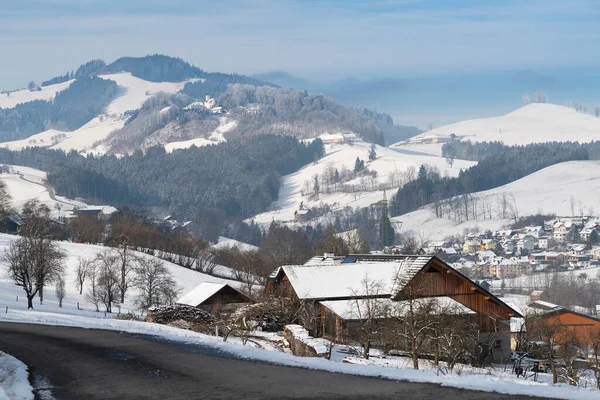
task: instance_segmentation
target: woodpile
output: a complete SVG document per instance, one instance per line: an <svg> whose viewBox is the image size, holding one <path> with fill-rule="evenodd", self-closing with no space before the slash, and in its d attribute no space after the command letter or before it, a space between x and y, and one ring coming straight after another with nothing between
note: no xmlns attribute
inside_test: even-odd
<svg viewBox="0 0 600 400"><path fill-rule="evenodd" d="M147 317L147 321L150 322L162 324L168 324L172 322L181 320L193 323L211 323L215 321L214 316L205 310L186 305L173 305L171 306L166 306L152 307L148 309Z"/></svg>

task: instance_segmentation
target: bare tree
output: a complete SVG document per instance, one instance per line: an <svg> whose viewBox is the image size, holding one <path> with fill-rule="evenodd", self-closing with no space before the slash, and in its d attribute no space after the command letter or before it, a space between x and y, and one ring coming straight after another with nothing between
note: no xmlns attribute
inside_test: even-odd
<svg viewBox="0 0 600 400"><path fill-rule="evenodd" d="M109 251L106 251L97 255L98 270L97 281L95 291L95 296L98 301L106 306L106 312L112 312L112 305L118 302L121 286L120 287L121 279L120 273L121 271L121 261L120 257Z"/></svg>
<svg viewBox="0 0 600 400"><path fill-rule="evenodd" d="M553 382L554 384L558 383L558 371L556 366L557 354L557 340L564 331L564 327L557 321L549 317L542 315L537 315L526 319L529 324L527 327L528 339L542 341L545 343L540 352L543 357L549 362L553 377Z"/></svg>
<svg viewBox="0 0 600 400"><path fill-rule="evenodd" d="M562 366L560 369L559 377L568 384L574 386L578 386L581 373L580 369L576 365L576 360L584 356L583 347L576 332L572 329L566 329L561 333L560 342L557 351L557 355L561 362Z"/></svg>
<svg viewBox="0 0 600 400"><path fill-rule="evenodd" d="M59 307L62 307L63 301L66 295L66 291L64 278L61 276L56 280L55 289L55 293L59 303Z"/></svg>
<svg viewBox="0 0 600 400"><path fill-rule="evenodd" d="M530 98L528 93L524 93L522 99L523 104L526 105L530 104Z"/></svg>
<svg viewBox="0 0 600 400"><path fill-rule="evenodd" d="M379 321L386 318L389 313L390 303L389 299L381 298L385 288L384 282L370 279L366 274L362 281L360 290L353 290L353 298L351 308L352 320L355 324L355 329L348 333L352 337L356 339L362 344L363 350L363 357L368 360L371 344L381 331L379 326Z"/></svg>
<svg viewBox="0 0 600 400"><path fill-rule="evenodd" d="M64 257L64 253L58 248L58 246L48 239L27 237L22 237L11 243L2 258L6 261L8 273L14 283L24 289L28 302L28 308L33 308L32 300L43 289L44 285L57 280L64 275L64 268L62 261ZM41 304L43 300L41 296L40 300Z"/></svg>
<svg viewBox="0 0 600 400"><path fill-rule="evenodd" d="M87 277L88 277L90 266L93 261L79 257L78 260L78 264L76 270L76 287L79 291L80 296L83 292L84 284Z"/></svg>
<svg viewBox="0 0 600 400"><path fill-rule="evenodd" d="M209 274L213 273L217 265L215 261L215 254L213 250L209 247L201 248L197 246L195 252L195 269L201 272Z"/></svg>
<svg viewBox="0 0 600 400"><path fill-rule="evenodd" d="M535 102L538 103L546 103L546 97L545 93L541 91L537 91L535 94Z"/></svg>
<svg viewBox="0 0 600 400"><path fill-rule="evenodd" d="M600 107L595 107L594 110L594 114L595 116L600 118Z"/></svg>
<svg viewBox="0 0 600 400"><path fill-rule="evenodd" d="M126 235L120 235L115 242L116 246L114 248L118 260L120 277L119 282L120 302L124 304L126 293L133 279L131 276L135 266L136 257L131 249L130 240Z"/></svg>
<svg viewBox="0 0 600 400"><path fill-rule="evenodd" d="M593 371L596 384L596 388L600 390L600 329L595 328L588 331L588 339L591 344L591 354L592 364L591 368Z"/></svg>
<svg viewBox="0 0 600 400"><path fill-rule="evenodd" d="M139 257L137 261L137 265L135 269L136 276L133 281L133 286L139 290L139 294L136 300L136 303L140 309L145 310L152 306L165 305L163 304L171 305L175 299L179 290L177 283L168 269L161 260L154 258Z"/></svg>
<svg viewBox="0 0 600 400"><path fill-rule="evenodd" d="M392 335L396 339L396 343L401 342L408 342L414 369L419 369L419 360L422 355L422 350L423 346L433 335L435 331L437 320L430 315L435 313L436 304L435 299L427 298L419 298L417 292L409 288L403 296L403 301L395 302L392 314L398 323Z"/></svg>
<svg viewBox="0 0 600 400"><path fill-rule="evenodd" d="M100 300L97 291L99 271L99 264L97 259L88 264L87 276L89 279L89 290L86 294L86 299L93 304L94 304L97 312L99 311L99 306Z"/></svg>

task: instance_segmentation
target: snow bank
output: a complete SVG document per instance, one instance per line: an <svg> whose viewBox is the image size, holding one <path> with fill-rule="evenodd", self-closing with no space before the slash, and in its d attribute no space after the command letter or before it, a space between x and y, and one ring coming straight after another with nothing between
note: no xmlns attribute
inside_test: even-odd
<svg viewBox="0 0 600 400"><path fill-rule="evenodd" d="M33 389L29 382L28 377L27 366L17 359L7 354L0 351L0 400L25 400L34 399Z"/></svg>
<svg viewBox="0 0 600 400"><path fill-rule="evenodd" d="M597 400L599 392L560 385L551 386L542 383L507 377L503 378L490 375L477 375L476 379L471 375L443 374L430 370L407 370L373 366L357 365L333 362L322 358L296 357L287 353L273 352L241 345L237 343L224 342L220 338L162 325L134 321L112 320L101 320L93 318L54 314L31 311L14 310L6 314L0 314L0 321L18 322L112 330L138 334L147 334L174 341L210 347L214 350L237 358L289 366L371 377L427 383L435 383L444 386L517 395L524 395L562 399Z"/></svg>

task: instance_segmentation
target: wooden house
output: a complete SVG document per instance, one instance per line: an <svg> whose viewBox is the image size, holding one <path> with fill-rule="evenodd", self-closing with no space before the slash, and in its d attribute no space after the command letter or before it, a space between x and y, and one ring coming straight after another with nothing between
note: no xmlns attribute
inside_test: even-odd
<svg viewBox="0 0 600 400"><path fill-rule="evenodd" d="M203 282L181 298L175 303L200 308L212 313L213 315L217 315L223 311L232 311L240 305L256 303L253 299L227 284L221 283Z"/></svg>
<svg viewBox="0 0 600 400"><path fill-rule="evenodd" d="M563 307L558 306L541 314L543 322L551 325L561 327L557 330L556 341L560 344L570 333L574 333L577 339L581 344L590 345L594 343L600 336L600 318L567 309Z"/></svg>
<svg viewBox="0 0 600 400"><path fill-rule="evenodd" d="M305 222L311 219L312 218L312 214L311 210L305 209L300 209L296 211L295 210L294 217L295 222Z"/></svg>

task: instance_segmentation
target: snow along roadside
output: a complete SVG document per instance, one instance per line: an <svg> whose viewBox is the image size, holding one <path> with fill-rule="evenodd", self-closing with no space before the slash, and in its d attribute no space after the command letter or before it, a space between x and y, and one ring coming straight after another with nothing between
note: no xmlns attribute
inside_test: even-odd
<svg viewBox="0 0 600 400"><path fill-rule="evenodd" d="M439 384L445 386L465 389L516 395L525 395L560 399L597 400L600 392L563 385L549 385L521 379L502 378L491 375L439 374L432 370L411 370L341 363L319 358L297 357L287 353L271 352L234 343L224 342L220 338L158 324L133 321L99 319L87 317L21 310L15 310L5 314L0 314L0 321L78 327L92 329L114 330L130 333L151 335L173 341L210 347L218 352L237 358L288 366L348 374L414 382Z"/></svg>
<svg viewBox="0 0 600 400"><path fill-rule="evenodd" d="M29 382L27 367L26 365L17 359L7 354L0 351L0 400L34 400L33 389Z"/></svg>

